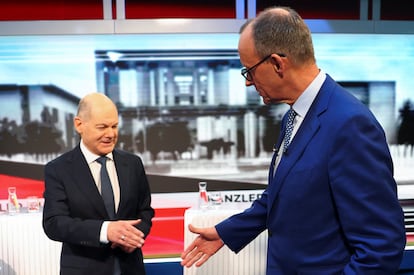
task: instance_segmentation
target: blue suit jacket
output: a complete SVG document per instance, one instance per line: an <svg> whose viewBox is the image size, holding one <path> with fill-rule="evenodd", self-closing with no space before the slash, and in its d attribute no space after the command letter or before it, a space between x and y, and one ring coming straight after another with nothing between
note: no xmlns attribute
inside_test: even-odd
<svg viewBox="0 0 414 275"><path fill-rule="evenodd" d="M101 226L104 220L109 220L102 198L97 188L87 163L78 145L76 148L62 155L45 166L45 202L43 214L43 224L44 230L48 237L56 241L62 242L61 265L60 274L65 275L102 275L113 275L114 257L118 257L123 274L139 275L145 274L142 251L138 249L129 254L124 252L120 249L111 249L110 244L102 245L99 240ZM117 220L141 218L142 222L137 226L146 236L149 232L152 224L151 220L155 211L150 207L151 202L150 189L142 162L138 156L114 149L113 156L120 186L120 201L116 216Z"/></svg>
<svg viewBox="0 0 414 275"><path fill-rule="evenodd" d="M391 159L383 130L368 108L328 76L290 145L288 151L283 155L274 177L272 171L269 172L269 183L261 198L253 203L251 207L242 213L229 218L216 226L218 233L229 248L238 252L264 230L268 228L267 274L319 274L359 274L386 275L395 274L399 267L405 246L406 239L403 213L398 200Z"/></svg>

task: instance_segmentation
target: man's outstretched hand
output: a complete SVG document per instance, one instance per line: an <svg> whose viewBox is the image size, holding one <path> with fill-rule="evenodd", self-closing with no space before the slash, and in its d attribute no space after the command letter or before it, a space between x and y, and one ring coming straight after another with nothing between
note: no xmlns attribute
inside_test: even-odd
<svg viewBox="0 0 414 275"><path fill-rule="evenodd" d="M199 234L196 238L185 250L181 255L182 260L181 265L186 267L190 267L194 264L198 267L205 263L208 259L218 251L224 244L217 232L215 227L203 228L197 228L190 224L189 227L190 232L197 234Z"/></svg>

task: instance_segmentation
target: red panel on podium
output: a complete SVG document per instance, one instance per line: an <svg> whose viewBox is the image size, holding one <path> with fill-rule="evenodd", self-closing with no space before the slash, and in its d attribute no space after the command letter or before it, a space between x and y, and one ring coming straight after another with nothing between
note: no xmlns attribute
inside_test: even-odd
<svg viewBox="0 0 414 275"><path fill-rule="evenodd" d="M143 248L143 253L146 258L175 257L179 256L183 250L184 244L184 213L187 208L155 208L155 216L153 219L153 226Z"/></svg>

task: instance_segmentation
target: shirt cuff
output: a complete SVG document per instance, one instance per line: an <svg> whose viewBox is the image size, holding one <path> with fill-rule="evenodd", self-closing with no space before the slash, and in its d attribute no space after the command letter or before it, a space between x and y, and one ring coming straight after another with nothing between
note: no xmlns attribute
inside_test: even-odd
<svg viewBox="0 0 414 275"><path fill-rule="evenodd" d="M100 242L105 244L109 243L109 241L107 237L107 231L109 223L109 221L104 221L101 227L100 234Z"/></svg>

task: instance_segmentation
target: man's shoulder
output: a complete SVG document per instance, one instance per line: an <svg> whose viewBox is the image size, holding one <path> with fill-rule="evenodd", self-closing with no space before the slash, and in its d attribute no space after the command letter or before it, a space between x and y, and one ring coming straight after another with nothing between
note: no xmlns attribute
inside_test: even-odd
<svg viewBox="0 0 414 275"><path fill-rule="evenodd" d="M139 160L140 162L141 158L138 155L131 152L116 148L115 150L114 148L113 154L114 158L120 158L126 160L135 161Z"/></svg>
<svg viewBox="0 0 414 275"><path fill-rule="evenodd" d="M79 146L76 147L63 153L47 163L46 166L47 166L64 162L71 161L78 157L79 156L81 156L81 152L79 148Z"/></svg>

